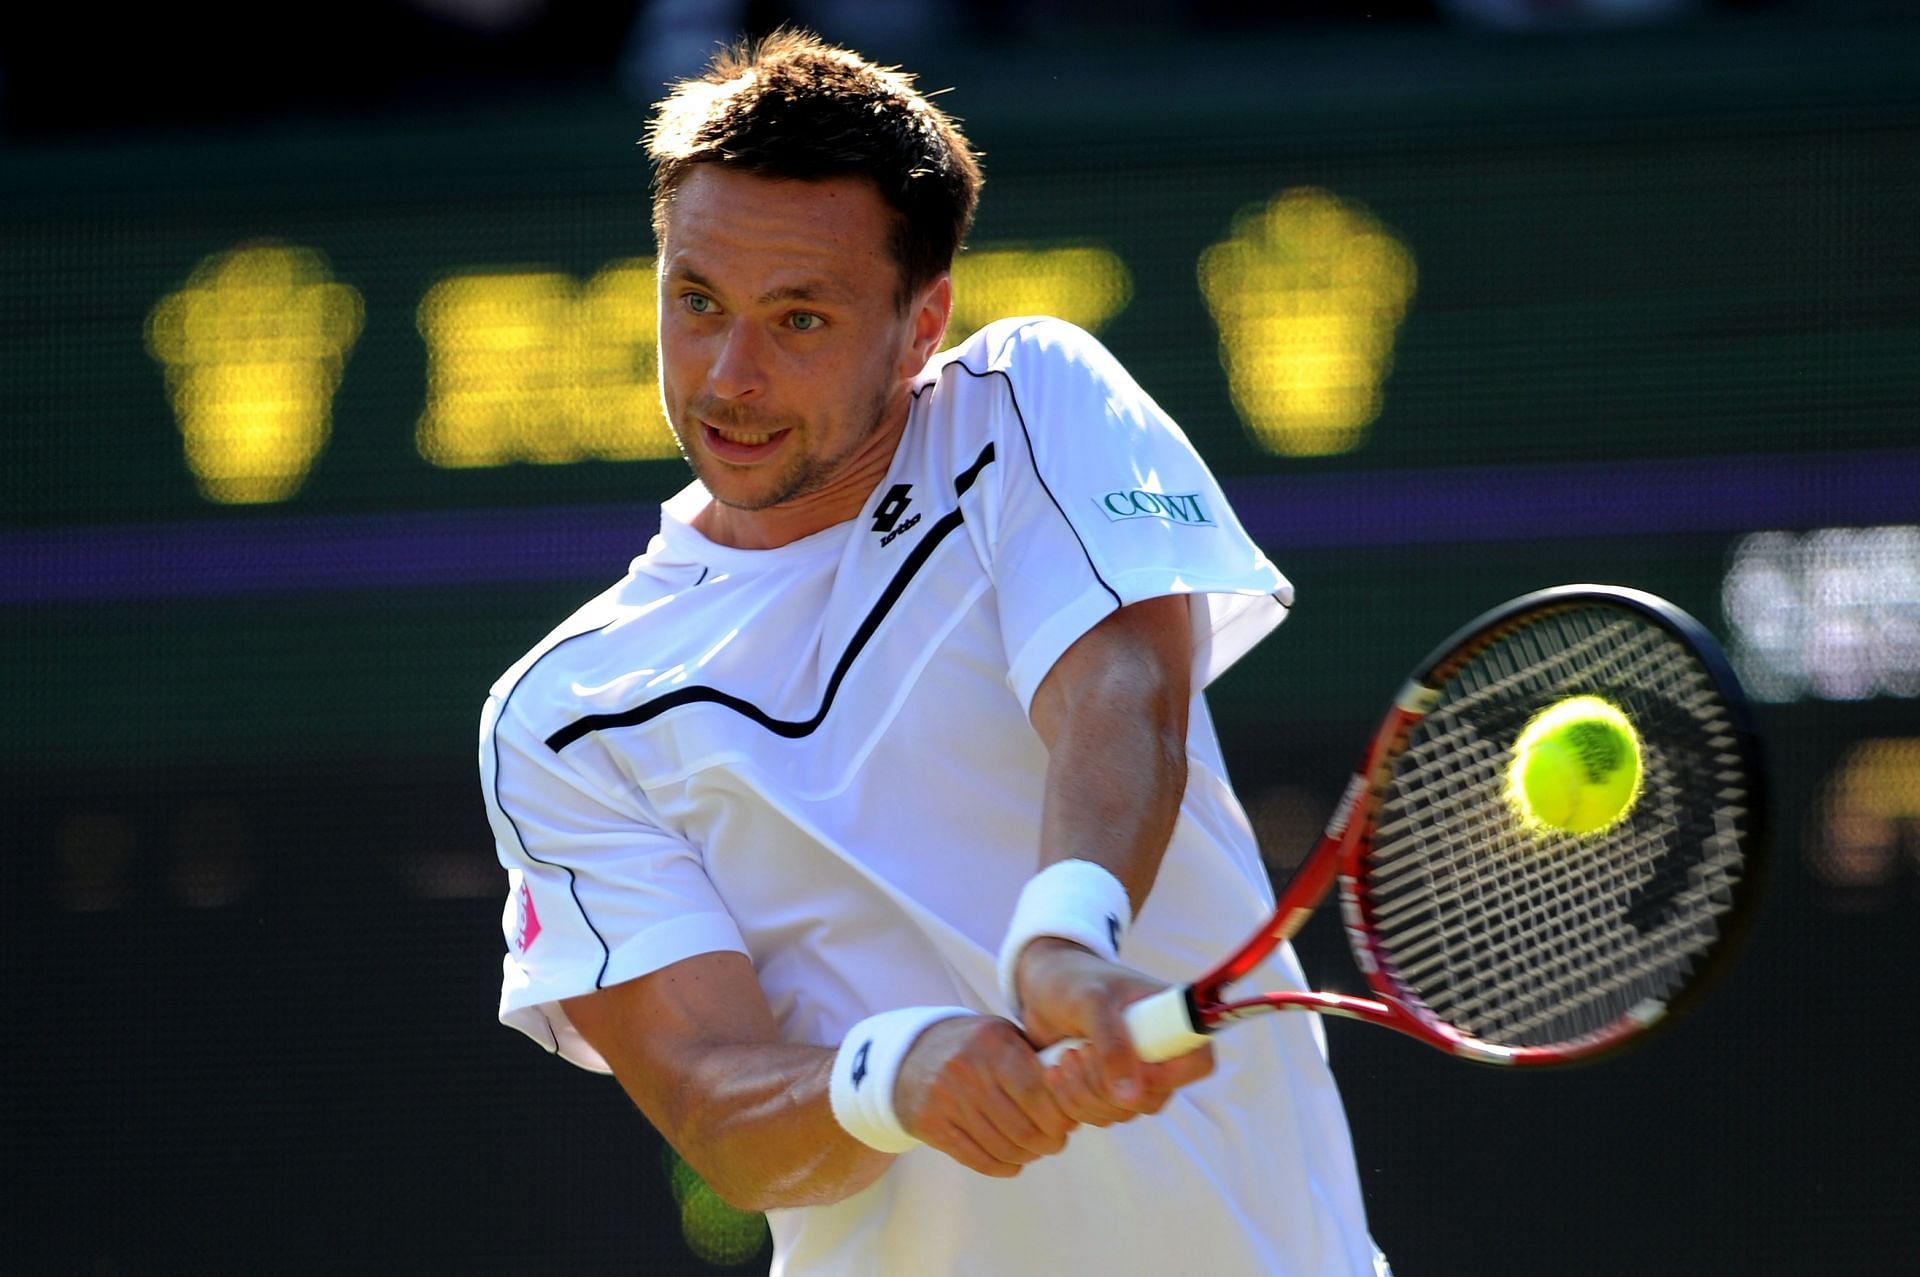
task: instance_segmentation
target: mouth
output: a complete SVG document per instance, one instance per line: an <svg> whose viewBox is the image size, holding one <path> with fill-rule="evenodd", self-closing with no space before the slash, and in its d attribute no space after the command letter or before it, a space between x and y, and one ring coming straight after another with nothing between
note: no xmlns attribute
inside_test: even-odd
<svg viewBox="0 0 1920 1277"><path fill-rule="evenodd" d="M790 428L766 432L759 432L730 428L718 428L708 422L701 421L703 443L708 451L717 458L735 464L746 464L760 459L776 451L781 442L790 432Z"/></svg>

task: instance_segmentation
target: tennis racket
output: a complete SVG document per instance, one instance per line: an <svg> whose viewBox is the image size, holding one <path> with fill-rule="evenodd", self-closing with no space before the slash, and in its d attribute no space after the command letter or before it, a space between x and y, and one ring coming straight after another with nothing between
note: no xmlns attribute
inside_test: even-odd
<svg viewBox="0 0 1920 1277"><path fill-rule="evenodd" d="M1661 598L1620 587L1574 585L1542 590L1493 609L1453 635L1417 668L1378 728L1321 839L1281 893L1273 918L1230 957L1192 983L1130 1005L1126 1020L1141 1058L1151 1062L1190 1052L1223 1024L1268 1012L1303 1009L1386 1026L1470 1061L1538 1067L1588 1059L1620 1049L1691 1003L1730 960L1754 912L1765 853L1762 776L1744 697L1715 641L1693 618ZM1510 747L1534 712L1581 693L1601 696L1624 710L1642 739L1642 790L1628 816L1602 832L1577 834L1529 830L1502 795ZM1293 989L1232 998L1227 988L1300 930L1337 881L1346 935L1373 997ZM1042 1054L1049 1063L1080 1042L1062 1042Z"/></svg>

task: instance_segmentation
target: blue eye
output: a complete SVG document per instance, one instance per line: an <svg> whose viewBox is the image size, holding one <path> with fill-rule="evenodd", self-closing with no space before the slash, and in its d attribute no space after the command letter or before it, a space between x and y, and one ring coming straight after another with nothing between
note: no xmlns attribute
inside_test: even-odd
<svg viewBox="0 0 1920 1277"><path fill-rule="evenodd" d="M794 330L803 332L816 330L824 322L820 316L809 312L798 312L790 317L789 324Z"/></svg>
<svg viewBox="0 0 1920 1277"><path fill-rule="evenodd" d="M712 299L703 294L695 293L685 294L683 301L688 310L696 314L705 314L710 313L714 305Z"/></svg>

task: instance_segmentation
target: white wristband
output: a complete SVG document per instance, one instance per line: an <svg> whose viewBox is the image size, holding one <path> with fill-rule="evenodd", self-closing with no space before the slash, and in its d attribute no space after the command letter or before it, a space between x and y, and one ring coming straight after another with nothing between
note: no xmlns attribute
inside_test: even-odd
<svg viewBox="0 0 1920 1277"><path fill-rule="evenodd" d="M900 1008L871 1016L852 1027L840 1046L831 1072L830 1101L834 1117L849 1134L868 1146L887 1153L902 1153L922 1143L903 1128L893 1108L893 1093L901 1064L911 1047L924 1030L942 1019L979 1014L966 1007L922 1007Z"/></svg>
<svg viewBox="0 0 1920 1277"><path fill-rule="evenodd" d="M1132 918L1131 903L1124 885L1107 869L1090 861L1071 859L1052 864L1028 881L1021 893L1000 951L998 968L1002 991L1016 1019L1020 1011L1015 982L1016 963L1025 947L1037 937L1048 936L1069 940L1109 959L1117 959L1121 939Z"/></svg>

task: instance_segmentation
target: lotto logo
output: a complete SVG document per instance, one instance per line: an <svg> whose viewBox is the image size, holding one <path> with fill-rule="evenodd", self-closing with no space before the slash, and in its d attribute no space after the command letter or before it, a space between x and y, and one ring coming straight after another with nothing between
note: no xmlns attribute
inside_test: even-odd
<svg viewBox="0 0 1920 1277"><path fill-rule="evenodd" d="M880 544L884 547L919 523L922 517L917 513L901 523L901 516L912 502L909 495L911 484L894 484L885 495L875 512L872 528L875 533L883 533Z"/></svg>
<svg viewBox="0 0 1920 1277"><path fill-rule="evenodd" d="M894 484L885 495L875 511L872 527L873 532L885 533L893 531L896 524L911 502L909 495L911 484Z"/></svg>

